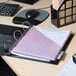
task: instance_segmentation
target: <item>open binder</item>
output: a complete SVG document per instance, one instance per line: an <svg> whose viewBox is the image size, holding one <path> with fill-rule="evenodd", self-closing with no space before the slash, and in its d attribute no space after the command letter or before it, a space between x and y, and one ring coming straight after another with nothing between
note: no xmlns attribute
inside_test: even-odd
<svg viewBox="0 0 76 76"><path fill-rule="evenodd" d="M65 25L71 24L76 22L76 0L52 0L51 11L51 20L52 24L53 24L58 27L67 26Z"/></svg>
<svg viewBox="0 0 76 76"><path fill-rule="evenodd" d="M71 31L59 30L51 29L47 29L37 26L33 26L29 28L25 29L18 27L14 27L7 25L0 25L0 56L6 55L8 56L20 58L32 60L44 62L48 63L57 64L58 64L62 56L63 55L66 48L64 48L66 43L67 43L71 35Z"/></svg>
<svg viewBox="0 0 76 76"><path fill-rule="evenodd" d="M65 51L62 51L63 48L65 44L69 38L71 34L71 31L57 30L51 29L47 29L37 26L32 26L28 31L23 33L22 35L15 43L9 50L9 53L10 51L11 55L15 55L14 56L23 58L33 60L44 62L49 63L58 64L58 62L61 58L64 52Z"/></svg>

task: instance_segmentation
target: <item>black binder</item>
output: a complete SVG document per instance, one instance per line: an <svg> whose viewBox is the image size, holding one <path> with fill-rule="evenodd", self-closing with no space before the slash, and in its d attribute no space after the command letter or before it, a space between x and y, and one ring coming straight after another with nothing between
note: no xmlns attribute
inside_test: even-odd
<svg viewBox="0 0 76 76"><path fill-rule="evenodd" d="M40 0L14 0L16 1L29 4L33 4L37 2L38 1Z"/></svg>

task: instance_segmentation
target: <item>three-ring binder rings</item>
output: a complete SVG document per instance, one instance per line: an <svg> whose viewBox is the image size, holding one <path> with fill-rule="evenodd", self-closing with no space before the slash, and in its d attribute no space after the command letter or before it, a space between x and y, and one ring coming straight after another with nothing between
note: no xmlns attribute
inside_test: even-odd
<svg viewBox="0 0 76 76"><path fill-rule="evenodd" d="M67 62L59 73L58 76L75 76L76 74L76 61L74 62L72 57L71 57L68 62ZM76 57L75 58L76 60Z"/></svg>
<svg viewBox="0 0 76 76"><path fill-rule="evenodd" d="M52 0L51 13L51 17L52 21L51 19L52 23L53 24L57 26L57 27L64 26L68 24L75 23L76 21L76 0Z"/></svg>
<svg viewBox="0 0 76 76"><path fill-rule="evenodd" d="M8 50L12 53L11 54L17 55L17 56L29 59L40 61L46 62L55 61L59 58L60 54L60 51L61 53L63 47L65 43L69 37L71 33L71 31L54 30L52 29L48 30L50 29L46 29L38 26L33 26L26 32L24 32L17 42Z"/></svg>

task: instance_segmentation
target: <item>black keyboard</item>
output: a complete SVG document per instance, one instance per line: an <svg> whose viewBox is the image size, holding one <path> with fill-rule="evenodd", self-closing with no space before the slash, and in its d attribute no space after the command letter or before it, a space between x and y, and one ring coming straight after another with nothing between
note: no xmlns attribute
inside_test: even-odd
<svg viewBox="0 0 76 76"><path fill-rule="evenodd" d="M14 16L19 9L20 9L20 5L18 4L12 4L4 3L0 3L0 15L9 16Z"/></svg>

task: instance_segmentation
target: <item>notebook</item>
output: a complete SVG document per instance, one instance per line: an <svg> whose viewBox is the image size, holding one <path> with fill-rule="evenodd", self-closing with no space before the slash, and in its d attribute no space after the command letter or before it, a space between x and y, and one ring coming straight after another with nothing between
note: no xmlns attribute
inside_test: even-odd
<svg viewBox="0 0 76 76"><path fill-rule="evenodd" d="M51 61L55 61L58 57L64 45L69 37L71 33L71 31L66 31L62 30L64 31L60 30L48 29L42 27L36 26L31 27L28 31L29 32L24 32L20 38L9 50L11 53L12 54L22 57L30 59L33 59L43 61L50 62Z"/></svg>
<svg viewBox="0 0 76 76"><path fill-rule="evenodd" d="M73 58L72 60L72 56L69 60L64 66L57 76L75 76L76 74L76 63L74 63Z"/></svg>

